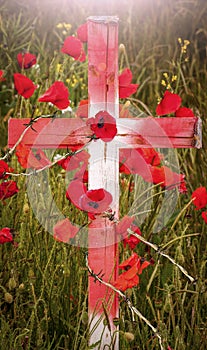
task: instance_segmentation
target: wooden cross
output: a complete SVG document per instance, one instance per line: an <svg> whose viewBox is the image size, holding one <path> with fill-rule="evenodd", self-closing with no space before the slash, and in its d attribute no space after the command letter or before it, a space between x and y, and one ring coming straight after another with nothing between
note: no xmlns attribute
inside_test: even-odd
<svg viewBox="0 0 207 350"><path fill-rule="evenodd" d="M119 212L119 148L128 148L156 147L165 148L189 148L201 146L198 139L201 132L200 119L195 117L171 118L119 118L118 73L118 17L89 17L88 22L88 82L89 104L89 116L93 117L99 111L107 111L116 119L118 132L113 140L106 143L100 140L93 141L87 149L90 155L89 164L89 189L103 188L111 193L113 197L113 202L111 206L117 217ZM90 344L97 344L96 349L103 349L105 345L113 344L113 349L117 350L119 347L117 331L115 337L111 337L117 329L112 320L119 316L119 306L117 297L103 285L94 282L93 278L89 278L88 303L90 326ZM23 141L27 146L38 148L66 148L72 145L85 144L87 135L84 130L85 121L77 118L60 118L53 121L45 119L39 121L35 124L36 134L30 128L25 135ZM118 260L118 247L114 227L108 218L97 218L93 222L89 230L88 244L89 248L89 265L96 274L102 271L104 281L114 282L118 274L117 264ZM9 119L9 128L8 146L12 148L25 128L24 124L28 122L28 119ZM101 339L101 343L96 343Z"/></svg>

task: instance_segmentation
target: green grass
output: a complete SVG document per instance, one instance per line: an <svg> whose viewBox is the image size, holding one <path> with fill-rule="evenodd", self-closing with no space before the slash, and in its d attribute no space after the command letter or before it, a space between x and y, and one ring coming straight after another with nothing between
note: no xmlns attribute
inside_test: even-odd
<svg viewBox="0 0 207 350"><path fill-rule="evenodd" d="M120 16L119 42L126 46L126 55L120 52L120 63L124 68L129 61L135 81L141 85L135 97L134 107L144 109L138 101L143 101L154 115L158 98L164 90L161 81L165 71L170 75L182 73L177 91L181 96L185 105L193 108L201 116L203 123L203 150L185 149L177 151L181 170L186 176L188 194L179 196L174 218L158 233L152 233L152 224L156 214L155 209L140 226L143 235L159 245L175 240L167 248L167 253L183 266L197 281L193 284L170 262L151 251L156 264L144 271L139 287L126 291L133 303L153 325L157 326L167 348L168 343L173 350L205 350L207 346L207 307L206 270L207 254L206 225L203 221L199 212L191 205L180 215L181 211L189 201L193 190L202 185L207 187L206 131L206 96L207 74L206 46L207 32L207 2L202 0L186 1L158 1L122 0L119 7L115 2L106 1L107 5L93 0L74 2L62 0L62 7L56 1L1 1L0 36L1 40L0 69L5 70L7 81L0 86L0 106L1 150L4 155L7 139L7 117L29 117L35 104L36 115L50 113L54 110L44 104L36 105L37 91L29 101L17 96L13 88L13 73L19 71L16 60L16 55L23 47L38 55L39 70L31 69L28 73L29 77L39 84L41 93L56 80L63 80L69 88L72 106L76 106L81 98L87 98L87 66L73 61L59 52L65 36L56 26L59 22L71 23L70 35L89 15L114 14ZM88 274L85 265L84 249L56 242L51 235L42 228L28 204L23 177L18 179L18 185L21 190L16 197L0 203L0 228L6 226L14 228L14 235L18 248L8 244L0 245L0 350L39 349L64 350L87 349L88 329L86 317L87 309L87 286ZM136 316L134 323L126 303L120 302L120 350L159 350L158 342L147 325ZM58 207L70 218L76 217L77 213L64 197L65 186L64 176L57 167L50 172L50 182L55 194ZM178 36L191 42L188 51L189 60L178 69L180 50L177 40ZM127 191L122 193L121 209L122 216L134 201ZM37 206L40 212L44 211L48 199L43 197ZM120 246L120 260L129 256L130 251ZM135 178L135 185L139 190L143 190L143 181ZM130 342L124 335L126 331L134 334L134 340ZM15 169L21 170L13 156L10 163ZM144 247L141 243L136 250L138 254L145 254ZM159 195L154 200L155 208L161 198ZM62 70L58 73L57 66L62 63ZM199 235L185 238L181 236L195 234ZM126 182L133 180L131 176L126 178ZM71 80L75 84L71 88Z"/></svg>

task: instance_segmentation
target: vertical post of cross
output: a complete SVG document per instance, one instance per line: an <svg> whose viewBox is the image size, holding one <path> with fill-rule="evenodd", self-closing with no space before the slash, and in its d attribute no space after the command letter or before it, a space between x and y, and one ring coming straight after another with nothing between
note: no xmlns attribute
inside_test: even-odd
<svg viewBox="0 0 207 350"><path fill-rule="evenodd" d="M89 116L94 117L99 111L107 111L115 118L119 118L118 89L118 17L101 17L89 17L88 22L88 82L89 104ZM118 316L118 301L117 296L103 285L94 282L92 278L89 278L89 288L88 303L90 326L90 344L95 344L101 339L101 344L97 344L97 348L101 349L106 345L113 346L113 349L118 349L118 332L114 333L117 330L112 320ZM89 165L89 189L103 188L112 194L113 198L112 209L118 216L119 196L119 179L118 148L112 143L98 140L90 144L88 150L90 154ZM104 274L103 279L108 282L112 282L116 279L117 273L118 249L115 237L115 228L108 218L96 218L89 227L89 264L94 272Z"/></svg>

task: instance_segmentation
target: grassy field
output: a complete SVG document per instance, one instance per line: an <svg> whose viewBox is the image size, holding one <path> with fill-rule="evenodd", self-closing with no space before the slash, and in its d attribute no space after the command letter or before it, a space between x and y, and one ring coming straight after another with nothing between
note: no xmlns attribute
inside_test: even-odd
<svg viewBox="0 0 207 350"><path fill-rule="evenodd" d="M203 149L182 149L176 152L180 166L180 171L185 174L188 192L180 195L172 218L160 232L153 233L151 225L156 216L156 209L142 223L140 227L143 236L160 245L170 243L165 250L197 280L193 285L171 262L151 251L155 264L144 272L139 286L127 291L133 303L152 324L157 327L162 337L165 348L169 345L173 350L205 350L207 346L207 277L206 273L207 253L207 227L201 216L201 212L196 210L192 203L188 205L193 191L200 186L207 187L206 130L207 44L207 4L205 0L165 0L132 0L108 1L82 0L78 1L30 0L0 0L0 69L4 70L6 79L0 86L0 126L1 134L0 143L2 157L5 153L7 141L7 124L9 117L30 117L35 105L35 115L52 113L53 107L43 104L37 103L37 97L45 91L55 80L62 80L69 88L72 109L76 107L79 101L87 98L87 64L78 62L60 53L60 49L66 36L74 34L77 28L89 15L116 15L120 17L119 34L119 43L125 44L125 49L120 50L120 68L130 67L133 73L133 82L141 85L131 101L135 108L145 110L145 104L154 115L158 100L166 89L162 81L165 72L171 81L172 75L177 75L179 79L173 83L177 93L182 97L183 104L193 109L196 114L201 116L203 123ZM30 207L26 193L26 186L24 177L17 177L18 187L22 190L14 197L0 202L0 228L9 227L14 229L14 239L18 244L18 248L8 243L0 245L0 350L38 349L65 350L88 349L87 300L88 273L85 263L85 249L58 242L40 225ZM120 302L120 350L151 350L159 349L158 341L145 323L138 318L133 322L126 303ZM41 88L28 100L17 95L13 85L13 72L20 72L15 56L24 48L37 55L38 67L30 70L29 77ZM50 183L58 208L71 219L77 216L77 211L70 205L65 197L65 173L56 166L50 170ZM129 194L128 190L121 193L120 206L121 216L129 210L133 199L133 192ZM126 185L135 182L135 189L143 189L143 180L131 175L124 178ZM187 52L181 55L182 49L177 38L190 41ZM41 213L47 206L47 197L42 196L42 200L38 203L37 210ZM132 253L120 245L120 262ZM20 173L21 168L14 155L9 164ZM144 254L145 247L141 244L135 249L138 254ZM127 331L134 335L134 340L129 340L126 335ZM157 195L154 204L155 209L162 195ZM71 24L63 28L57 27L59 23ZM44 174L40 179L40 186L44 185Z"/></svg>

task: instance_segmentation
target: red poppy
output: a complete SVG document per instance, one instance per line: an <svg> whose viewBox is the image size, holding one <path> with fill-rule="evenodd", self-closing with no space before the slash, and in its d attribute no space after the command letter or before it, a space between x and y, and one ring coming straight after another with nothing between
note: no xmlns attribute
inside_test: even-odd
<svg viewBox="0 0 207 350"><path fill-rule="evenodd" d="M11 231L11 229L7 227L6 227L0 230L0 244L3 244L9 242L13 243L13 237Z"/></svg>
<svg viewBox="0 0 207 350"><path fill-rule="evenodd" d="M87 188L86 187L82 181L78 179L74 179L76 180L72 180L69 185L66 192L66 198L72 202L78 209L82 210L82 208L80 204L80 198L87 192Z"/></svg>
<svg viewBox="0 0 207 350"><path fill-rule="evenodd" d="M143 179L148 182L161 185L161 187L165 187L166 189L170 190L176 187L178 188L180 193L184 193L188 191L187 190L184 178L185 178L185 175L176 173L172 171L169 167L165 166L158 167L156 166L150 166L149 164L149 172L146 172L142 174Z"/></svg>
<svg viewBox="0 0 207 350"><path fill-rule="evenodd" d="M123 70L123 71L119 76L119 98L126 98L135 93L136 93L137 89L139 85L137 84L131 84L132 78L132 73L130 69L127 68Z"/></svg>
<svg viewBox="0 0 207 350"><path fill-rule="evenodd" d="M18 53L17 56L17 60L20 68L28 69L29 68L36 64L36 56L28 52L24 52L26 53Z"/></svg>
<svg viewBox="0 0 207 350"><path fill-rule="evenodd" d="M6 178L9 176L4 173L8 172L13 172L13 169L9 167L7 163L5 161L1 160L0 161L0 179Z"/></svg>
<svg viewBox="0 0 207 350"><path fill-rule="evenodd" d="M139 277L137 274L137 268L136 263L135 265L128 269L128 271L124 272L118 276L117 280L114 283L115 288L124 292L126 290L129 288L133 288L133 287L138 285L139 283Z"/></svg>
<svg viewBox="0 0 207 350"><path fill-rule="evenodd" d="M92 190L89 190L84 194L80 197L80 206L83 211L94 214L98 214L102 213L107 210L112 201L112 195L107 191L102 188L98 189Z"/></svg>
<svg viewBox="0 0 207 350"><path fill-rule="evenodd" d="M207 191L205 187L199 187L193 192L191 197L196 208L196 210L198 210L206 207L207 203Z"/></svg>
<svg viewBox="0 0 207 350"><path fill-rule="evenodd" d="M0 184L0 200L4 200L11 197L16 194L19 190L15 181L9 180L11 181L7 181Z"/></svg>
<svg viewBox="0 0 207 350"><path fill-rule="evenodd" d="M169 90L165 91L164 95L160 103L157 105L156 112L157 115L160 116L176 112L179 108L181 104L181 99L179 95L170 92Z"/></svg>
<svg viewBox="0 0 207 350"><path fill-rule="evenodd" d="M88 118L88 107L89 101L87 98L86 100L82 100L80 101L76 111L76 116L80 118Z"/></svg>
<svg viewBox="0 0 207 350"><path fill-rule="evenodd" d="M203 211L205 212L201 212L203 213L201 214L203 219L207 225L207 211Z"/></svg>
<svg viewBox="0 0 207 350"><path fill-rule="evenodd" d="M133 253L130 258L129 258L119 265L119 269L120 268L126 271L122 273L122 274L118 276L117 280L115 281L114 286L118 289L124 291L129 288L131 288L135 286L139 283L139 276L145 268L151 264L151 263L141 258L135 253Z"/></svg>
<svg viewBox="0 0 207 350"><path fill-rule="evenodd" d="M18 161L22 167L26 169L29 168L38 169L42 168L47 165L51 164L50 160L46 157L45 153L40 149L39 149L35 151L21 142L16 148L16 154Z"/></svg>
<svg viewBox="0 0 207 350"><path fill-rule="evenodd" d="M89 153L84 150L80 152L71 156L69 156L66 158L62 160L58 161L58 165L59 165L64 169L68 171L71 171L78 168L82 162L86 167L87 163L87 162L89 158Z"/></svg>
<svg viewBox="0 0 207 350"><path fill-rule="evenodd" d="M88 41L88 35L87 22L83 24L78 27L77 32L77 36L80 41L84 43Z"/></svg>
<svg viewBox="0 0 207 350"><path fill-rule="evenodd" d="M95 118L89 118L87 124L90 125L91 130L92 130L97 138L99 138L105 142L109 142L110 141L114 138L117 133L116 120L106 111L99 111L95 116Z"/></svg>
<svg viewBox="0 0 207 350"><path fill-rule="evenodd" d="M140 241L138 238L130 234L123 240L124 247L128 244L131 249L134 249ZM132 231L139 235L143 235L142 234L140 230L137 226L133 225L130 228Z"/></svg>
<svg viewBox="0 0 207 350"><path fill-rule="evenodd" d="M52 85L43 95L39 97L38 101L41 102L50 102L57 107L62 110L62 109L66 109L70 104L69 97L69 93L67 88L64 84L64 83L60 81L56 81L56 82L52 84Z"/></svg>
<svg viewBox="0 0 207 350"><path fill-rule="evenodd" d="M163 187L170 186L172 183L173 185L173 173L171 169L166 166L157 167L153 166L150 167L150 171L152 178L152 182L155 184L157 184L161 183L161 186ZM151 181L151 180L149 181L150 183Z"/></svg>
<svg viewBox="0 0 207 350"><path fill-rule="evenodd" d="M4 74L3 70L0 70L0 82L2 82L6 80L3 76Z"/></svg>
<svg viewBox="0 0 207 350"><path fill-rule="evenodd" d="M37 87L29 78L22 74L18 73L14 73L14 81L15 89L17 90L18 94L22 96L27 99L28 98L30 98L33 94L35 90Z"/></svg>
<svg viewBox="0 0 207 350"><path fill-rule="evenodd" d="M184 107L180 107L180 108L176 110L175 115L175 117L194 117L194 113L193 112L190 108Z"/></svg>
<svg viewBox="0 0 207 350"><path fill-rule="evenodd" d="M68 36L65 40L62 48L61 51L62 52L68 55L81 62L85 61L86 57L83 46L82 42L77 38L73 36Z"/></svg>
<svg viewBox="0 0 207 350"><path fill-rule="evenodd" d="M72 225L68 218L67 218L57 222L53 229L54 231L54 238L58 241L65 242L63 243L68 243L70 239L75 237L75 236L79 230L80 229L73 225Z"/></svg>

